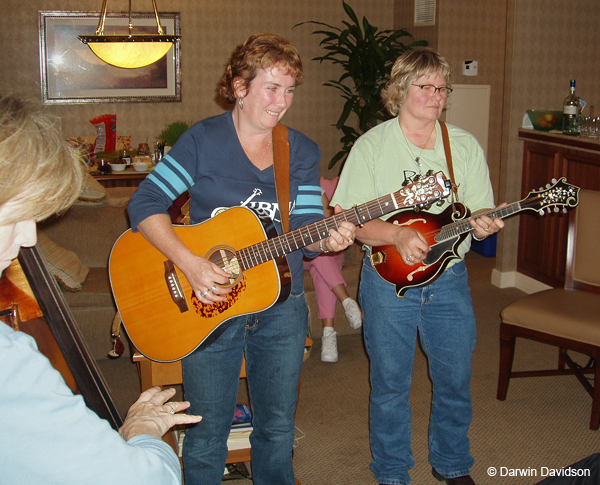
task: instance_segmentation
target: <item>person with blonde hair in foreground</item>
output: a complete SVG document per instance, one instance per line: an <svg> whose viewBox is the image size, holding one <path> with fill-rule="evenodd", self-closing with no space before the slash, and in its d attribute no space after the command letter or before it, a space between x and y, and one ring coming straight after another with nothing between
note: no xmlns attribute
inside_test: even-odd
<svg viewBox="0 0 600 485"><path fill-rule="evenodd" d="M39 352L35 340L22 332L15 332L10 326L0 322L0 430L0 467L3 483L26 485L31 484L105 484L110 483L181 484L180 463L172 448L160 439L173 425L199 422L202 417L178 413L190 407L188 402L167 402L174 394L174 390L149 389L132 405L119 432L112 429L109 424L87 408L81 395L74 395L46 357ZM68 147L51 120L35 112L25 103L13 96L0 98L0 275L17 256L21 247L30 247L36 244L36 223L69 207L80 193L84 174L75 152Z"/></svg>

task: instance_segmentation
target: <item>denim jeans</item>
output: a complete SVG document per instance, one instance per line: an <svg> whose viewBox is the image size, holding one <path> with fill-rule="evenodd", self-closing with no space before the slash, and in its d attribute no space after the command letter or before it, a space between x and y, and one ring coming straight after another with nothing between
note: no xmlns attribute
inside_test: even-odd
<svg viewBox="0 0 600 485"><path fill-rule="evenodd" d="M186 485L221 485L228 450L226 443L235 410L241 365L245 353L250 403L253 416L253 431L250 438L252 450L252 472L255 485L294 485L292 458L295 426L294 413L298 396L298 387L308 326L308 311L305 296L302 292L262 312L232 319L223 333L207 347L196 351L183 360L183 371L185 398L191 402L189 413L202 415L202 422L187 428L183 451L184 469Z"/></svg>
<svg viewBox="0 0 600 485"><path fill-rule="evenodd" d="M428 358L429 374L433 383L433 398L429 430L429 462L443 477L452 478L468 474L474 461L469 452L469 440L467 435L472 416L470 388L472 354L475 346L476 329L466 267L462 261L449 268L434 282L425 287L409 289L403 298L397 298L394 285L384 281L374 270L367 255L362 271L359 298L364 317L364 339L370 362L371 397L370 404L370 438L373 460L370 467L379 483L406 485L410 483L409 469L414 468L414 459L411 450L411 409L409 399L417 334ZM416 412L429 412L425 407Z"/></svg>

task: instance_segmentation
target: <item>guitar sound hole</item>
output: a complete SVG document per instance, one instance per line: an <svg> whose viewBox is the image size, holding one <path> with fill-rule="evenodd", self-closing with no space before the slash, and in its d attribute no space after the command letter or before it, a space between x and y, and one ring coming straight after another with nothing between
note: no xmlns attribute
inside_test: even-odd
<svg viewBox="0 0 600 485"><path fill-rule="evenodd" d="M228 284L218 285L227 288L232 287L239 283L243 276L243 272L241 268L235 251L231 248L224 246L219 246L210 250L206 257L210 261L232 275Z"/></svg>

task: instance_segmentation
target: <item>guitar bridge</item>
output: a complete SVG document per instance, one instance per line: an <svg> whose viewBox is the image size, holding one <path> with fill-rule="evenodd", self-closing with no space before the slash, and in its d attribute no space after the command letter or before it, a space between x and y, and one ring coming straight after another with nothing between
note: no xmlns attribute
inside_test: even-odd
<svg viewBox="0 0 600 485"><path fill-rule="evenodd" d="M174 264L170 260L164 261L165 271L165 278L168 289L172 299L182 313L189 311L189 307L186 300L178 278L176 273Z"/></svg>

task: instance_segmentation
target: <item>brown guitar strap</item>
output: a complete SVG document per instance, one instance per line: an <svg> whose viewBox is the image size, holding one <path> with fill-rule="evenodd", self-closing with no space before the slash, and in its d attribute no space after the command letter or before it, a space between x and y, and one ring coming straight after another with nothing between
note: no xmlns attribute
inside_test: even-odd
<svg viewBox="0 0 600 485"><path fill-rule="evenodd" d="M442 134L443 144L448 167L450 180L452 184L452 188L457 201L459 201L458 194L458 187L455 182L453 168L451 151L448 132L446 124L440 120L440 126Z"/></svg>
<svg viewBox="0 0 600 485"><path fill-rule="evenodd" d="M290 148L288 138L288 129L285 125L278 123L273 130L273 143L274 169L276 190L282 227L284 233L289 232L289 195L290 189L289 185L290 177Z"/></svg>

